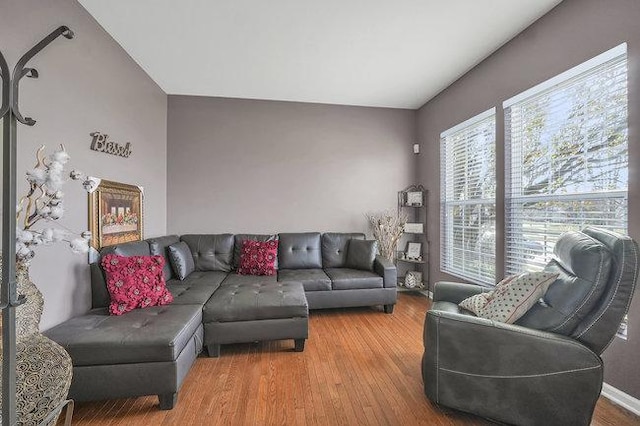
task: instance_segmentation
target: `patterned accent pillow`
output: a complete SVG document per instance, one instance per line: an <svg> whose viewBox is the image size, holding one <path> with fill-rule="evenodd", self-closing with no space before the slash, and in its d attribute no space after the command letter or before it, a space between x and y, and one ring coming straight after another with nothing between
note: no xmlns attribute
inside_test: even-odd
<svg viewBox="0 0 640 426"><path fill-rule="evenodd" d="M474 313L477 316L481 316L480 313L482 310L492 298L495 290L500 287L508 284L512 280L518 276L515 275L513 276L509 276L505 278L497 284L493 290L471 296L465 299L459 303L459 306Z"/></svg>
<svg viewBox="0 0 640 426"><path fill-rule="evenodd" d="M507 278L496 285L495 289L491 292L473 296L462 301L460 306L473 312L479 317L510 324L515 322L529 310L546 292L549 287L557 278L558 274L543 272L533 272Z"/></svg>
<svg viewBox="0 0 640 426"><path fill-rule="evenodd" d="M244 240L242 246L240 257L240 262L238 268L238 274L243 275L266 275L270 276L276 274L275 263L277 255L279 240L266 241Z"/></svg>
<svg viewBox="0 0 640 426"><path fill-rule="evenodd" d="M121 315L135 309L169 304L173 301L173 297L166 287L163 270L165 261L163 256L132 256L128 257L111 254L103 257L101 263L106 279L107 287L111 297L111 302L109 306L109 312L113 315Z"/></svg>

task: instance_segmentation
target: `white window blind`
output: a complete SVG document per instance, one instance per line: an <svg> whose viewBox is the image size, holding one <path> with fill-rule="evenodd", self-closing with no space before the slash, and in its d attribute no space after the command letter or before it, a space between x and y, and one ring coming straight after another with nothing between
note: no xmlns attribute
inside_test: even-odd
<svg viewBox="0 0 640 426"><path fill-rule="evenodd" d="M496 184L495 167L495 107L446 131L441 134L441 245L440 266L442 271L474 282L491 284L495 283L495 194Z"/></svg>
<svg viewBox="0 0 640 426"><path fill-rule="evenodd" d="M593 225L627 233L628 147L627 130L627 71L626 44L623 44L505 102L506 180L505 273L509 275L542 268L551 257L553 247L561 233Z"/></svg>

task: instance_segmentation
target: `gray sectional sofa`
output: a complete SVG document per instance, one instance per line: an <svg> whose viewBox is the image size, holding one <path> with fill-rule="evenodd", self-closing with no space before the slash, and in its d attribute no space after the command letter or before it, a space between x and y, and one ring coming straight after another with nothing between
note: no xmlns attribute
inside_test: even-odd
<svg viewBox="0 0 640 426"><path fill-rule="evenodd" d="M70 354L75 368L69 397L79 401L153 395L158 395L161 409L171 409L176 402L178 391L192 364L206 345L210 356L218 356L222 344L265 340L294 339L297 352L303 350L307 333L308 309L382 305L386 313L391 313L396 300L396 268L392 263L380 257L376 257L371 271L347 268L347 254L351 239L364 239L364 233L282 233L277 235L234 235L230 234L167 236L107 247L101 251L101 255L116 254L124 256L143 255L162 255L166 259L164 274L168 288L175 300L169 305L138 309L120 316L110 316L107 310L110 298L99 262L91 264L92 309L85 315L71 319L47 331L46 335L63 346ZM237 275L241 246L244 239L262 240L279 239L277 276ZM195 264L195 270L182 280L177 279L168 256L168 247L182 240L188 245Z"/></svg>

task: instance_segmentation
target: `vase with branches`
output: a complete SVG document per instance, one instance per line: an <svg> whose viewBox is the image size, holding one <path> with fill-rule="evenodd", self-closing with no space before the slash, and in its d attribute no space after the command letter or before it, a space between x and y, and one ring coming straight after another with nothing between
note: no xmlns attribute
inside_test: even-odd
<svg viewBox="0 0 640 426"><path fill-rule="evenodd" d="M93 181L79 171L65 172L65 166L69 160L69 156L62 145L48 156L44 156L44 145L36 151L36 165L25 173L29 186L25 195L19 200L16 211L16 281L18 294L24 297L25 302L16 308L16 414L21 424L55 424L55 415L61 411L70 386L72 374L72 363L68 353L59 345L40 333L39 326L44 306L44 297L29 277L29 268L34 257L36 247L61 242L66 242L74 253L87 253L91 236L89 231L75 232L57 222L64 215L64 194L61 188L68 179L80 181L88 192L92 189ZM3 258L0 253L0 267Z"/></svg>
<svg viewBox="0 0 640 426"><path fill-rule="evenodd" d="M406 214L401 212L400 213L393 210L382 211L384 212L367 213L366 216L374 238L378 241L379 250L381 255L393 262L396 255L396 248L399 241L404 232L404 226L407 222L408 218Z"/></svg>

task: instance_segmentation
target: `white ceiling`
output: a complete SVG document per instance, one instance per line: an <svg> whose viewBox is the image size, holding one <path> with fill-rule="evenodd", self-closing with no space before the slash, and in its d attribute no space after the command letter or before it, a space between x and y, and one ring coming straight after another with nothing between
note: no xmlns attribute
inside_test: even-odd
<svg viewBox="0 0 640 426"><path fill-rule="evenodd" d="M560 0L175 0L78 0L113 37L168 94L178 94L295 101L383 107L418 108L560 2Z"/></svg>

